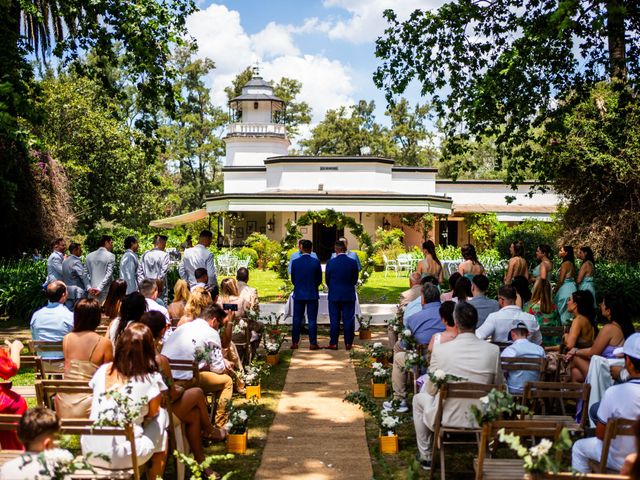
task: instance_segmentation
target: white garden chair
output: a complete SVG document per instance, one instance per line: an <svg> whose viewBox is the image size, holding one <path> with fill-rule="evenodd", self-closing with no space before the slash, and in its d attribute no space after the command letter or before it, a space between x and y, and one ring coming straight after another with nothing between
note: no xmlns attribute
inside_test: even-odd
<svg viewBox="0 0 640 480"><path fill-rule="evenodd" d="M413 264L412 260L413 256L409 254L400 254L397 258L397 264L398 270L402 271L406 271L408 275L412 270L412 266Z"/></svg>
<svg viewBox="0 0 640 480"><path fill-rule="evenodd" d="M249 268L250 260L250 258L247 258L243 259L237 259L236 266L237 267L236 270L243 267L245 268Z"/></svg>
<svg viewBox="0 0 640 480"><path fill-rule="evenodd" d="M396 260L389 260L387 256L383 254L384 267L385 271L385 277L387 277L387 271L391 270L395 271L396 277L398 276L398 264Z"/></svg>
<svg viewBox="0 0 640 480"><path fill-rule="evenodd" d="M224 254L217 257L216 260L218 271L224 275L231 275L233 271L233 268L235 264L234 257Z"/></svg>

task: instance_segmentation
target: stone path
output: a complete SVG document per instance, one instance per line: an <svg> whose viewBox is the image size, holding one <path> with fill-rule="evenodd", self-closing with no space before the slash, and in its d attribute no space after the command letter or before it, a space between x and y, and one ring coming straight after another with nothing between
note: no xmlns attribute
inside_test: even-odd
<svg viewBox="0 0 640 480"><path fill-rule="evenodd" d="M371 479L373 474L366 439L363 414L358 407L342 401L347 391L357 390L356 376L347 351L343 349L338 351L309 351L307 342L300 344L301 349L294 352L274 422L269 430L261 464L255 476L255 480L292 479L322 480L327 479Z"/></svg>

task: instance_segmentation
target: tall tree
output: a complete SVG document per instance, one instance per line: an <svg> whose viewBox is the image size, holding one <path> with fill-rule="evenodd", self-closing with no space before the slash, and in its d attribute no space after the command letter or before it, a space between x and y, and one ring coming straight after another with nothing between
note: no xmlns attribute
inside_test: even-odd
<svg viewBox="0 0 640 480"><path fill-rule="evenodd" d="M426 122L429 118L430 112L429 105L417 105L412 109L407 100L403 98L396 103L389 105L385 114L390 118L391 124L389 132L390 137L397 147L395 157L397 165L418 166L434 166L438 157L438 151L434 144L434 135L427 127Z"/></svg>

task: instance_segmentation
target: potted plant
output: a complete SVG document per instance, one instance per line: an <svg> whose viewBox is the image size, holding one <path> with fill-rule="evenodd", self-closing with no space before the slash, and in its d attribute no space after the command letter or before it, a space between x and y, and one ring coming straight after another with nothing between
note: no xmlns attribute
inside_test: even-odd
<svg viewBox="0 0 640 480"><path fill-rule="evenodd" d="M380 452L386 454L393 454L398 453L398 440L397 429L404 419L397 415L394 410L387 410L381 409L375 401L363 391L358 392L351 392L347 394L344 400L357 405L364 411L370 414L376 421L380 429L379 438L379 442Z"/></svg>
<svg viewBox="0 0 640 480"><path fill-rule="evenodd" d="M279 362L279 351L284 341L284 333L279 335L264 337L264 346L267 353L267 364L272 365L277 365Z"/></svg>
<svg viewBox="0 0 640 480"><path fill-rule="evenodd" d="M378 362L374 362L372 366L371 374L372 376L371 382L372 396L375 398L386 398L387 394L387 381L390 375L389 369L385 368L383 364Z"/></svg>
<svg viewBox="0 0 640 480"><path fill-rule="evenodd" d="M269 366L262 361L254 360L251 364L246 367L243 375L243 379L245 384L246 394L247 399L255 398L260 399L261 397L261 379L269 374Z"/></svg>
<svg viewBox="0 0 640 480"><path fill-rule="evenodd" d="M362 340L366 340L371 339L370 322L371 324L372 316L370 315L357 315L356 318L360 325L359 332L359 338Z"/></svg>
<svg viewBox="0 0 640 480"><path fill-rule="evenodd" d="M268 316L262 318L263 322L266 324L266 328L268 335L275 336L283 334L280 328L280 322L284 314L276 314L275 312L271 312Z"/></svg>
<svg viewBox="0 0 640 480"><path fill-rule="evenodd" d="M190 475L191 480L201 480L210 478L206 474L207 469L218 463L234 459L233 454L213 455L207 456L203 463L198 463L195 459L192 454L185 454L176 450L173 453L177 460L184 465L190 471L191 477ZM234 472L230 472L223 476L221 480L225 480L231 477Z"/></svg>
<svg viewBox="0 0 640 480"><path fill-rule="evenodd" d="M388 364L387 355L387 350L381 342L376 342L367 346L368 356L370 360L370 366L377 362L384 365Z"/></svg>
<svg viewBox="0 0 640 480"><path fill-rule="evenodd" d="M388 333L388 337L389 345L392 346L397 342L399 333L403 328L403 323L404 307L398 306L396 314L394 318L386 320L387 327Z"/></svg>
<svg viewBox="0 0 640 480"><path fill-rule="evenodd" d="M237 409L232 406L232 402L228 401L227 408L229 419L225 427L228 433L227 436L227 452L230 453L245 454L247 449L248 429L248 425L249 413L244 409Z"/></svg>

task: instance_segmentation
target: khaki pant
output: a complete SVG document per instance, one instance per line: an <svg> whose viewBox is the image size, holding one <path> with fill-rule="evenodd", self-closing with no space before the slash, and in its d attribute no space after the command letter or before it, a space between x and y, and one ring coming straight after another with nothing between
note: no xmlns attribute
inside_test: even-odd
<svg viewBox="0 0 640 480"><path fill-rule="evenodd" d="M407 395L406 391L407 373L405 369L405 365L406 351L399 351L394 354L393 359L392 378L393 398L399 400L405 400Z"/></svg>
<svg viewBox="0 0 640 480"><path fill-rule="evenodd" d="M233 383L232 379L229 375L216 373L202 370L199 374L199 379L198 386L203 389L205 394L214 393L218 396L218 401L216 409L215 424L218 428L224 428L228 420L227 403L232 399L233 389Z"/></svg>

